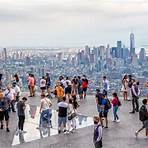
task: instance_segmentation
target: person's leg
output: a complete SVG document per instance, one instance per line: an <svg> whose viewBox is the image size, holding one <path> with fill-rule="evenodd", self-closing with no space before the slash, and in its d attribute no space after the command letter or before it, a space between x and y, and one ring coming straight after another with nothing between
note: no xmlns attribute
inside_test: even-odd
<svg viewBox="0 0 148 148"><path fill-rule="evenodd" d="M72 120L72 125L73 129L76 129L76 118L75 116Z"/></svg>
<svg viewBox="0 0 148 148"><path fill-rule="evenodd" d="M132 101L132 111L134 114L135 110L135 100L133 96Z"/></svg>
<svg viewBox="0 0 148 148"><path fill-rule="evenodd" d="M139 99L137 98L135 98L136 108L137 113L139 110Z"/></svg>
<svg viewBox="0 0 148 148"><path fill-rule="evenodd" d="M98 142L95 143L95 148L101 148L100 143Z"/></svg>
<svg viewBox="0 0 148 148"><path fill-rule="evenodd" d="M18 127L20 131L21 129L21 116L18 116Z"/></svg>
<svg viewBox="0 0 148 148"><path fill-rule="evenodd" d="M67 117L63 117L63 126L64 128L63 130L65 133L66 129Z"/></svg>
<svg viewBox="0 0 148 148"><path fill-rule="evenodd" d="M125 93L126 92L123 92L123 96L124 100L126 100Z"/></svg>
<svg viewBox="0 0 148 148"><path fill-rule="evenodd" d="M100 123L102 127L104 127L103 124L103 119L102 121L103 114L102 110L99 114L100 119Z"/></svg>
<svg viewBox="0 0 148 148"><path fill-rule="evenodd" d="M117 114L118 110L118 106L116 106L115 109L116 120L119 120L119 118Z"/></svg>
<svg viewBox="0 0 148 148"><path fill-rule="evenodd" d="M61 117L58 117L58 133L60 134L61 133L61 129L62 121Z"/></svg>
<svg viewBox="0 0 148 148"><path fill-rule="evenodd" d="M11 102L11 106L12 112L16 112L14 107L15 101L16 100L12 100Z"/></svg>
<svg viewBox="0 0 148 148"><path fill-rule="evenodd" d="M146 129L146 136L148 136L148 129Z"/></svg>
<svg viewBox="0 0 148 148"><path fill-rule="evenodd" d="M0 121L1 125L0 128L3 129L3 124L4 116L4 112L0 112Z"/></svg>
<svg viewBox="0 0 148 148"><path fill-rule="evenodd" d="M113 109L114 121L116 121L116 107L114 105Z"/></svg>
<svg viewBox="0 0 148 148"><path fill-rule="evenodd" d="M141 128L135 132L136 138L138 136L139 132L140 132L145 128L143 127Z"/></svg>
<svg viewBox="0 0 148 148"><path fill-rule="evenodd" d="M25 119L25 116L21 116L20 129L23 131Z"/></svg>
<svg viewBox="0 0 148 148"><path fill-rule="evenodd" d="M9 111L7 109L4 113L6 124L6 131L9 132L10 131L9 128Z"/></svg>

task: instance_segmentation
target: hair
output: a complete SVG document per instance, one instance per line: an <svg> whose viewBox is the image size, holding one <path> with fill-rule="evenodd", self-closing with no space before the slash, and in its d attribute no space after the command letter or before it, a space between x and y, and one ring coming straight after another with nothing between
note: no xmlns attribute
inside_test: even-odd
<svg viewBox="0 0 148 148"><path fill-rule="evenodd" d="M74 109L77 109L79 105L77 101L76 95L74 95L73 97L72 95L73 101L73 105Z"/></svg>
<svg viewBox="0 0 148 148"><path fill-rule="evenodd" d="M100 118L98 116L94 116L93 119L98 122L100 121Z"/></svg>
<svg viewBox="0 0 148 148"><path fill-rule="evenodd" d="M15 74L14 76L16 80L16 82L19 82L19 79L18 74Z"/></svg>
<svg viewBox="0 0 148 148"><path fill-rule="evenodd" d="M62 98L64 102L65 100L66 102L66 97L65 96Z"/></svg>
<svg viewBox="0 0 148 148"><path fill-rule="evenodd" d="M140 84L138 80L136 84L139 85Z"/></svg>
<svg viewBox="0 0 148 148"><path fill-rule="evenodd" d="M45 79L45 76L42 76L42 79Z"/></svg>
<svg viewBox="0 0 148 148"><path fill-rule="evenodd" d="M72 104L73 103L71 98L70 100L69 98L69 104Z"/></svg>
<svg viewBox="0 0 148 148"><path fill-rule="evenodd" d="M103 76L104 79L106 79L106 76Z"/></svg>
<svg viewBox="0 0 148 148"><path fill-rule="evenodd" d="M96 92L100 92L100 89L96 89Z"/></svg>
<svg viewBox="0 0 148 148"><path fill-rule="evenodd" d="M41 96L42 98L46 97L45 93L42 93Z"/></svg>
<svg viewBox="0 0 148 148"><path fill-rule="evenodd" d="M147 103L147 99L143 99L142 102L145 106Z"/></svg>
<svg viewBox="0 0 148 148"><path fill-rule="evenodd" d="M27 98L25 97L23 97L22 100L27 101Z"/></svg>

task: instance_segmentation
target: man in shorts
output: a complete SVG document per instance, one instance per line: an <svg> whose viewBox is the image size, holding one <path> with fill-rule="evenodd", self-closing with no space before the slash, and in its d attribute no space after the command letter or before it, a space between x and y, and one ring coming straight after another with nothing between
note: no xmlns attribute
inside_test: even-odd
<svg viewBox="0 0 148 148"><path fill-rule="evenodd" d="M60 135L62 128L62 124L63 126L63 132L66 132L66 128L67 118L67 113L68 103L66 103L66 97L63 97L62 101L58 103L58 128L59 128L58 132Z"/></svg>

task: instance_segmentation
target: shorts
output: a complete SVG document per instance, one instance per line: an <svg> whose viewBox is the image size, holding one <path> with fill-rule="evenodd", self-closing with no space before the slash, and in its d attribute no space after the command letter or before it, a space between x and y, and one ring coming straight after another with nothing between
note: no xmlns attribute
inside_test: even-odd
<svg viewBox="0 0 148 148"><path fill-rule="evenodd" d="M60 128L63 122L63 125L66 125L67 121L67 117L58 117L58 125Z"/></svg>
<svg viewBox="0 0 148 148"><path fill-rule="evenodd" d="M40 87L41 90L46 90L46 87Z"/></svg>
<svg viewBox="0 0 148 148"><path fill-rule="evenodd" d="M87 90L87 88L83 88L83 92L86 92Z"/></svg>
<svg viewBox="0 0 148 148"><path fill-rule="evenodd" d="M7 109L6 111L0 112L0 121L3 121L5 117L5 121L8 121L9 119L9 114Z"/></svg>
<svg viewBox="0 0 148 148"><path fill-rule="evenodd" d="M100 112L99 115L100 118L104 117L107 118L108 114L108 112Z"/></svg>
<svg viewBox="0 0 148 148"><path fill-rule="evenodd" d="M71 89L72 91L71 86L69 86L65 88L65 94L71 94Z"/></svg>
<svg viewBox="0 0 148 148"><path fill-rule="evenodd" d="M143 121L143 128L144 128L148 129L148 120L144 120L146 121Z"/></svg>

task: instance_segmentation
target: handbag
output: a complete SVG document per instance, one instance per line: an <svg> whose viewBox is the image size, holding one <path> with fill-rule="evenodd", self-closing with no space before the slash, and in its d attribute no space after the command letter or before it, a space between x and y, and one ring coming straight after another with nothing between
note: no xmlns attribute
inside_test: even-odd
<svg viewBox="0 0 148 148"><path fill-rule="evenodd" d="M68 116L68 120L72 120L73 118L77 116L77 114L75 112L73 113L72 114Z"/></svg>

